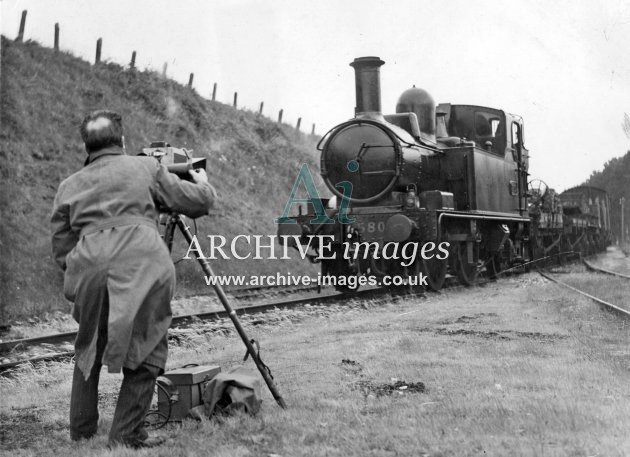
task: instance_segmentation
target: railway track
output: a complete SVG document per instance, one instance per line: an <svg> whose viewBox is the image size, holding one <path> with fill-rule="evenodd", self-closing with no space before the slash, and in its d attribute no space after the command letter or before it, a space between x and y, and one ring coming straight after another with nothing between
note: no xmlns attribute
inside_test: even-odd
<svg viewBox="0 0 630 457"><path fill-rule="evenodd" d="M630 318L630 311L608 302L568 284L554 277L550 274L539 271L539 274L548 280L563 287L573 291L583 296L588 298L598 304L603 308L615 314L626 318ZM593 268L594 271L601 271L605 273L630 279L630 277L606 270L597 268ZM588 269L588 263L583 259Z"/></svg>
<svg viewBox="0 0 630 457"><path fill-rule="evenodd" d="M538 273L548 280L588 298L598 304L603 308L625 318L630 317L630 310L625 309L604 300L568 284L554 277L548 272L540 272ZM630 276L628 275L600 267L591 262L585 258L581 258L581 262L585 266L587 270L616 277L630 280Z"/></svg>
<svg viewBox="0 0 630 457"><path fill-rule="evenodd" d="M282 295L291 294L297 292L302 292L316 290L318 286L295 286L260 285L256 286L232 287L224 286L223 288L226 293L235 299L246 299L259 296L264 293L284 294ZM212 290L206 293L192 293L176 297L177 298L185 298L209 296L213 296L216 294ZM311 283L316 284L318 278L314 277L311 277Z"/></svg>
<svg viewBox="0 0 630 457"><path fill-rule="evenodd" d="M52 352L7 361L0 363L0 375L5 375L21 365L64 360L74 356L74 352L67 350L58 350L59 346L67 345L75 340L76 331L15 340L0 342L0 360L15 356L16 352L26 353L32 347L48 347ZM362 289L350 295L339 293L326 293L316 296L294 298L235 308L236 313L240 317L260 314L277 309L292 309L306 304L317 305L339 303L341 299L356 298L365 299L379 297L387 294L408 293L410 288L402 287L398 289L382 288L375 287ZM173 316L171 328L184 328L198 321L213 322L228 318L228 314L223 310ZM255 286L242 289L227 290L233 299L247 299L252 298L256 292L272 291L274 287L264 286ZM448 276L445 283L444 288L455 289L467 287L459 284L455 276ZM288 288L277 292L281 295L317 289L316 287ZM486 281L480 281L478 285L483 285ZM513 268L501 273L509 272ZM425 291L418 286L419 290Z"/></svg>
<svg viewBox="0 0 630 457"><path fill-rule="evenodd" d="M14 357L17 352L25 352L34 347L49 347L53 352L8 361L0 364L0 374L5 374L9 371L27 363L32 363L58 361L74 357L74 351L60 350L54 346L66 345L74 340L76 336L76 332L61 333L31 338L0 342L0 358ZM289 309L308 304L312 305L337 304L343 299L347 299L348 295L334 292L315 296L294 298L235 308L236 313L240 317L261 314L274 310ZM221 311L215 311L175 316L172 320L171 328L182 328L199 321L214 322L228 318L228 313L222 309ZM384 295L391 292L389 289L377 288L359 290L352 297L367 299Z"/></svg>
<svg viewBox="0 0 630 457"><path fill-rule="evenodd" d="M29 349L37 346L50 348L51 352L7 361L0 364L0 374L5 374L23 364L30 363L57 361L70 358L74 355L74 351L60 350L54 346L67 345L75 339L77 332L66 332L56 334L10 341L0 342L0 360L15 356L17 352L26 353ZM291 309L307 304L315 305L336 304L350 296L339 293L325 293L317 296L291 298L236 308L236 312L239 317L261 314L278 309ZM286 288L282 289L268 286L254 286L240 289L233 289L228 291L232 298L244 300L260 296L265 290L280 295L293 294L317 289L317 287ZM228 313L222 310L174 316L172 320L171 328L184 328L197 321L214 322L228 318ZM625 316L630 316L630 312L577 289L554 278L547 273L539 272L542 276L551 281L580 293L595 301L605 307ZM392 293L392 289L384 288L361 289L350 297L355 298L373 298L387 294ZM535 265L539 262L549 260L545 258L511 268L500 273L501 276L507 273L521 271L528 266ZM451 288L465 288L454 284L456 278L447 278L446 287ZM602 270L583 259L587 267L597 271ZM400 293L408 293L409 289L401 288ZM477 284L482 285L491 280L485 279ZM615 274L629 279L630 276ZM606 273L616 274L607 270L602 271Z"/></svg>
<svg viewBox="0 0 630 457"><path fill-rule="evenodd" d="M317 286L297 287L267 286L247 286L249 287L231 288L225 288L226 293L233 299L240 300L246 300L259 297L263 292L280 295L286 295L317 290ZM0 341L0 356L15 349L28 347L40 344L58 344L73 340L77 332L65 332L37 337L7 341ZM177 299L185 298L198 297L213 296L215 292L211 292L203 294L190 294L177 297ZM173 323L180 318L186 320L197 314L188 314L186 315L178 316L173 319ZM312 278L313 282L317 279Z"/></svg>

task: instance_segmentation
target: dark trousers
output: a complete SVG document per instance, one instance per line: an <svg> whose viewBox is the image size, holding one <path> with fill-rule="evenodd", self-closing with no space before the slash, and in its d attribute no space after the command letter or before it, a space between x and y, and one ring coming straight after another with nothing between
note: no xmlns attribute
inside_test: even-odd
<svg viewBox="0 0 630 457"><path fill-rule="evenodd" d="M150 406L154 391L156 379L161 372L160 368L147 364L142 364L135 370L123 368L124 379L121 386L109 435L109 443L133 444L144 440L149 436L143 426L146 414ZM86 381L80 369L75 366L74 371L70 410L70 433L73 440L90 437L96 434L98 419L98 385L101 366L100 362L95 363L89 377Z"/></svg>
<svg viewBox="0 0 630 457"><path fill-rule="evenodd" d="M134 370L123 368L123 378L109 435L109 441L113 444L118 443L132 445L144 440L149 436L143 426L146 414L149 409L154 392L156 378L163 372L161 368L145 362ZM90 437L96 434L99 416L98 411L98 387L103 355L107 341L107 308L101 314L95 361L87 381L80 369L75 364L70 406L70 433L72 441ZM167 348L167 338L165 337L147 358L147 361L164 359Z"/></svg>

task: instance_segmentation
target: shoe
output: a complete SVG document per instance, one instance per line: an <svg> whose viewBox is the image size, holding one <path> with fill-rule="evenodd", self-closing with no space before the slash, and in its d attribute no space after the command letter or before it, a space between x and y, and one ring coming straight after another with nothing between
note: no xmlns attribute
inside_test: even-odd
<svg viewBox="0 0 630 457"><path fill-rule="evenodd" d="M92 439L96 434L96 432L92 433L84 434L75 434L71 433L71 440L76 442L81 441Z"/></svg>
<svg viewBox="0 0 630 457"><path fill-rule="evenodd" d="M166 438L159 436L155 436L157 437L148 438L145 440L118 441L110 441L107 447L111 450L119 446L125 446L133 449L137 449L152 448L157 447L163 444L166 440Z"/></svg>
<svg viewBox="0 0 630 457"><path fill-rule="evenodd" d="M157 447L163 444L166 440L166 438L159 436L155 436L157 437L152 437L142 441L138 440L126 445L134 449L151 448Z"/></svg>

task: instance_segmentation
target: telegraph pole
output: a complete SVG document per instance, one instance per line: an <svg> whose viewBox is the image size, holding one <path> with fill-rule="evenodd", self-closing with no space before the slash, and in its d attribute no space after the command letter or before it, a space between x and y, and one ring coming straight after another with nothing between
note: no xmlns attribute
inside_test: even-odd
<svg viewBox="0 0 630 457"><path fill-rule="evenodd" d="M625 199L623 196L620 198L621 216L621 227L620 234L621 232L620 243L623 248L624 240L624 207Z"/></svg>

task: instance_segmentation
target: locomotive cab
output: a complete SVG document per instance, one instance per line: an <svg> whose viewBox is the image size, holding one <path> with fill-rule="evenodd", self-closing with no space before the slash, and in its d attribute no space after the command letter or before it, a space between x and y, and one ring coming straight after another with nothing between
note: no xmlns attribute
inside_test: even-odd
<svg viewBox="0 0 630 457"><path fill-rule="evenodd" d="M455 137L474 142L477 147L498 155L503 155L508 142L506 134L506 116L503 111L485 107L466 105L453 105L444 103L437 106L440 114L440 131L442 137Z"/></svg>
<svg viewBox="0 0 630 457"><path fill-rule="evenodd" d="M528 157L523 138L523 120L519 117L494 108L471 105L453 105L446 103L437 106L437 143L446 153L446 157L439 160L444 163L433 165L453 176L443 185L454 188L453 192L458 196L456 208L462 210L495 211L525 215L527 204L526 200L527 184Z"/></svg>

